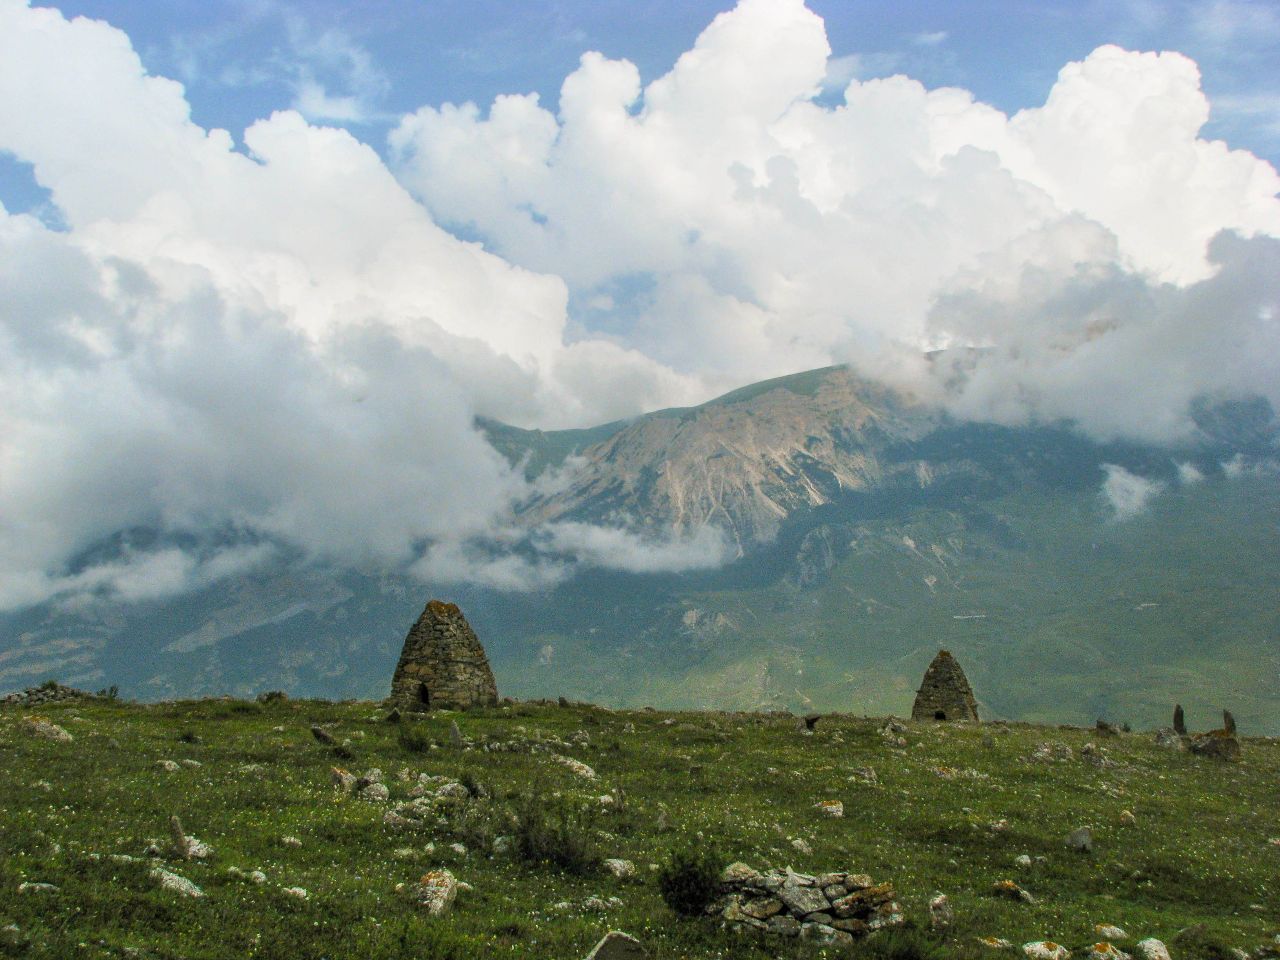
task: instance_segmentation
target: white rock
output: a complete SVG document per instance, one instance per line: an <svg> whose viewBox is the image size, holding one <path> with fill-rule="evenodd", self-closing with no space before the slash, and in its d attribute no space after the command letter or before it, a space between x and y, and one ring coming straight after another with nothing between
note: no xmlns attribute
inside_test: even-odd
<svg viewBox="0 0 1280 960"><path fill-rule="evenodd" d="M308 893L305 888L293 887L281 888L281 893L288 896L303 900L308 899Z"/></svg>
<svg viewBox="0 0 1280 960"><path fill-rule="evenodd" d="M576 774L586 779L593 780L597 779L597 774L591 767L584 763L573 758L554 753L549 756L553 761L564 766Z"/></svg>
<svg viewBox="0 0 1280 960"><path fill-rule="evenodd" d="M73 741L72 735L62 727L39 717L24 717L24 727L28 733L39 738L57 742L68 743Z"/></svg>
<svg viewBox="0 0 1280 960"><path fill-rule="evenodd" d="M1019 856L1015 859L1015 863L1018 867L1025 868L1029 868L1032 864L1032 858L1028 855L1024 854Z"/></svg>
<svg viewBox="0 0 1280 960"><path fill-rule="evenodd" d="M629 860L617 858L611 858L603 861L603 867L616 878L625 880L634 876L637 871L633 862Z"/></svg>
<svg viewBox="0 0 1280 960"><path fill-rule="evenodd" d="M283 846L294 848L299 848L303 845L301 840L295 836L287 835L280 838Z"/></svg>
<svg viewBox="0 0 1280 960"><path fill-rule="evenodd" d="M360 791L359 796L367 800L378 802L389 800L389 790L386 785L380 782L374 782L369 784Z"/></svg>
<svg viewBox="0 0 1280 960"><path fill-rule="evenodd" d="M416 901L432 916L440 915L450 909L456 898L458 887L456 879L450 871L443 869L427 872L414 887L413 894Z"/></svg>
<svg viewBox="0 0 1280 960"><path fill-rule="evenodd" d="M1063 945L1050 941L1038 941L1024 944L1022 948L1025 955L1032 960L1067 960L1071 955L1070 951Z"/></svg>
<svg viewBox="0 0 1280 960"><path fill-rule="evenodd" d="M1121 940L1128 939L1128 934L1121 928L1111 924L1098 924L1094 926L1095 935L1103 940L1108 941Z"/></svg>
<svg viewBox="0 0 1280 960"><path fill-rule="evenodd" d="M812 855L812 848L806 841L801 838L796 838L791 841L791 845L800 855L808 856Z"/></svg>
<svg viewBox="0 0 1280 960"><path fill-rule="evenodd" d="M165 759L157 761L156 766L161 770L168 772L175 772L179 771L180 767L178 763L172 760Z"/></svg>
<svg viewBox="0 0 1280 960"><path fill-rule="evenodd" d="M158 881L162 889L192 898L198 898L206 896L199 887L185 878L161 868L154 868L150 873L151 878Z"/></svg>
<svg viewBox="0 0 1280 960"><path fill-rule="evenodd" d="M1154 938L1147 938L1136 944L1136 952L1144 960L1171 960L1169 950L1163 942Z"/></svg>
<svg viewBox="0 0 1280 960"><path fill-rule="evenodd" d="M644 960L648 955L639 941L628 934L618 931L611 931L599 941L587 956L585 960Z"/></svg>
<svg viewBox="0 0 1280 960"><path fill-rule="evenodd" d="M843 802L836 800L823 800L816 803L815 808L823 815L833 818L842 818L844 814Z"/></svg>

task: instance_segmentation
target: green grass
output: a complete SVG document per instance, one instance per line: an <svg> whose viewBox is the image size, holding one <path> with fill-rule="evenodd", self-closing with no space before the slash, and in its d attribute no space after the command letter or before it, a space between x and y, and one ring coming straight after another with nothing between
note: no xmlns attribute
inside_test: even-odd
<svg viewBox="0 0 1280 960"><path fill-rule="evenodd" d="M822 955L805 944L729 934L707 919L681 919L663 902L656 868L696 844L759 867L789 865L802 872L849 868L895 884L913 930L862 942L850 955L888 958L979 957L975 936L1058 940L1086 957L1096 923L1118 923L1136 940L1153 935L1170 943L1178 960L1224 946L1253 949L1277 933L1280 822L1280 743L1248 739L1242 764L1224 766L1157 749L1147 734L1102 741L1117 765L1098 769L1078 759L1088 731L1025 726L975 728L909 724L904 750L886 745L874 720L828 717L811 738L797 734L789 717L522 705L387 724L374 704L297 701L267 704L212 700L151 705L82 702L39 711L75 735L72 745L38 740L21 729L22 710L0 710L0 925L16 924L20 933L0 935L0 954L26 957L557 958L581 957L610 928L641 937L655 958L796 958ZM408 795L398 771L446 775L465 783L474 794L422 829L392 830L381 823L387 806L341 794L329 784L334 752L309 734L311 724L329 724L336 738L353 740L351 770L383 769L395 803ZM170 814L215 850L209 861L165 864L202 887L207 897L189 901L160 890L148 876L152 863L113 863L110 854L141 855L151 837L164 841ZM633 860L639 875L627 882L567 860L489 851L495 831L517 832L521 809L542 844L558 830L576 831L573 849ZM585 781L541 752L490 752L447 745L451 718L474 743L561 739L585 730L590 743L558 750L591 765L599 780ZM443 918L428 918L395 888L440 865L473 886ZM939 890L951 897L957 922L945 936L927 931L927 901ZM1014 878L1037 898L1030 906L997 899L989 891L1002 878ZM1027 759L1045 741L1070 745L1078 758L1048 765ZM1093 855L1068 852L1062 837L1084 823L1096 831ZM822 818L812 806L824 798L844 802L844 819ZM55 883L57 892L17 894L23 881ZM231 866L266 873L262 886L228 874ZM592 896L622 901L598 913L582 906ZM172 774L157 767L163 759L199 761ZM1020 854L1046 859L1026 870L1013 863ZM281 893L294 885L309 891L305 902ZM855 772L868 766L878 775L870 785ZM460 838L472 848L463 856L449 849ZM811 845L808 856L792 848L794 838ZM598 799L617 790L611 809Z"/></svg>

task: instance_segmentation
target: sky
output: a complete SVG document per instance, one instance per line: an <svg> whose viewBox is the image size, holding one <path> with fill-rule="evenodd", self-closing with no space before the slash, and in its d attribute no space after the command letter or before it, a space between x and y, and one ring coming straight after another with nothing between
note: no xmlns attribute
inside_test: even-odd
<svg viewBox="0 0 1280 960"><path fill-rule="evenodd" d="M596 2L70 2L55 7L0 0L0 609L108 597L130 600L177 594L292 553L331 563L377 565L516 588L552 584L583 563L646 571L708 565L722 559L714 530L686 542L646 542L628 528L539 530L531 561L510 511L530 489L474 429L477 414L532 428L576 427L697 401L766 377L842 362L967 418L1011 424L1066 421L1093 438L1186 442L1196 399L1260 395L1280 404L1280 177L1280 4L1236 0L1082 3ZM1099 481L1148 489L1115 474Z"/></svg>

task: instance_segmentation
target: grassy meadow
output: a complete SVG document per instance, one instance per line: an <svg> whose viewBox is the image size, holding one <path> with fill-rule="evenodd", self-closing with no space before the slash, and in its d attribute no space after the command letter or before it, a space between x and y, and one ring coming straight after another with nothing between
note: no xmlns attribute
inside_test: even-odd
<svg viewBox="0 0 1280 960"><path fill-rule="evenodd" d="M526 703L391 722L372 702L200 700L146 705L100 700L0 711L0 955L26 957L267 958L579 958L611 928L638 936L653 958L1022 957L980 945L978 937L1056 941L1087 958L1099 923L1123 927L1122 950L1156 936L1176 958L1232 958L1232 950L1256 951L1280 932L1280 741L1245 738L1243 762L1227 765L1156 746L1150 732L1103 738L1091 730L1010 724L971 726L905 723L905 732L884 734L881 720L830 715L807 737L781 714L679 713ZM907 926L839 949L723 929L718 919L680 917L662 900L657 879L674 852L692 847L724 860L810 872L852 870L895 885ZM422 773L464 785L420 823L388 825L384 815L405 801ZM402 888L441 867L469 886L442 916L429 916ZM336 788L331 772L336 765L358 775L378 767L391 797L379 802ZM213 849L205 859L180 860L169 852L169 817ZM162 888L152 873L157 866L193 882L205 895L193 899ZM949 896L955 920L946 930L930 930L928 901L940 892ZM63 727L75 739L58 743L32 735L26 717L35 715ZM1030 904L997 897L993 885L1011 878L1035 898ZM1068 850L1064 836L1082 825L1093 829L1093 851ZM631 860L637 873L621 880L600 866L606 857ZM820 800L841 800L845 816L833 819L814 808ZM596 773L591 780L556 757L576 759ZM335 742L318 741L310 727L319 725ZM162 850L158 859L143 855L154 840Z"/></svg>

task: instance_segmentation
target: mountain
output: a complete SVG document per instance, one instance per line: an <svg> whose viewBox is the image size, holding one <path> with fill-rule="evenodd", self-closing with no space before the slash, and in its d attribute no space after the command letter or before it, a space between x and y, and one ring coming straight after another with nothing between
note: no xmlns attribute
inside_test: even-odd
<svg viewBox="0 0 1280 960"><path fill-rule="evenodd" d="M604 703L677 707L823 709L905 714L923 670L940 646L953 650L971 677L984 716L1082 723L1102 717L1149 727L1167 722L1175 700L1205 718L1228 706L1246 731L1280 734L1280 488L1274 415L1265 402L1205 403L1196 413L1201 436L1183 448L1093 442L1063 425L1015 428L953 421L943 412L836 367L756 384L694 408L663 411L582 431L528 431L482 422L493 445L540 482L516 518L531 529L569 522L625 526L643 538L683 537L710 525L726 532L731 561L714 570L640 574L588 568L553 589L507 594L470 585L426 585L378 570L322 570L293 558L176 600L71 608L49 605L0 616L0 691L54 677L81 687L118 684L126 695L152 698L281 688L302 696L369 697L384 695L405 632L430 595L460 602L487 647L502 693L525 697L558 695Z"/></svg>

